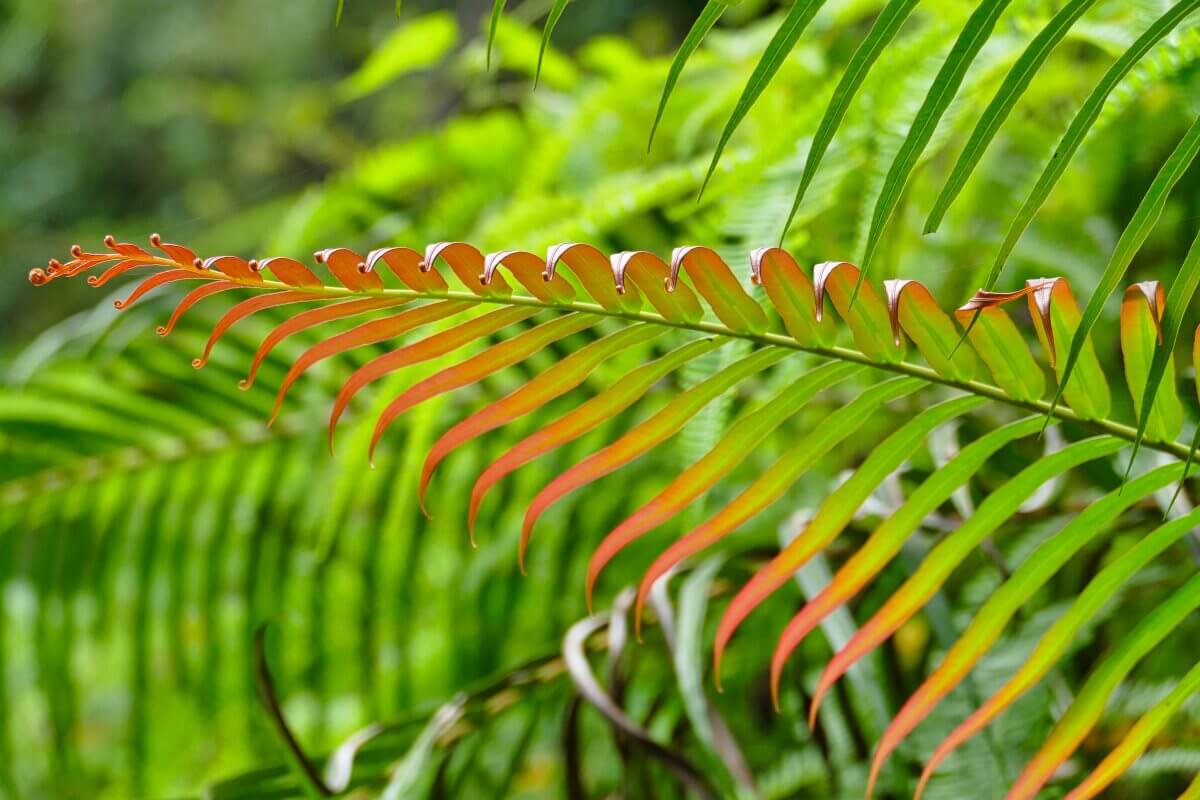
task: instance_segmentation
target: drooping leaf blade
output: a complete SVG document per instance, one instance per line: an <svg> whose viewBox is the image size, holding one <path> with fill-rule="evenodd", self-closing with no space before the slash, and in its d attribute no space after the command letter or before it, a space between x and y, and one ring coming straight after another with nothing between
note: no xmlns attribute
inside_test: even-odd
<svg viewBox="0 0 1200 800"><path fill-rule="evenodd" d="M604 538L594 551L588 565L586 594L590 604L595 583L604 566L626 546L675 515L726 475L775 429L802 408L819 393L846 380L860 371L860 367L844 364L825 364L804 375L758 407L747 412L734 422L718 444L706 455L681 473L654 498L632 514Z"/></svg>
<svg viewBox="0 0 1200 800"><path fill-rule="evenodd" d="M1145 497L1167 486L1182 474L1182 465L1172 464L1157 469L1091 503L1052 538L1041 544L999 588L991 594L939 665L905 703L882 736L874 757L873 770L877 770L901 742L934 708L944 697L964 680L969 672L997 640L1007 624L1029 598L1081 549L1106 531L1124 511Z"/></svg>
<svg viewBox="0 0 1200 800"><path fill-rule="evenodd" d="M664 377L694 359L726 344L727 340L714 337L692 341L627 373L614 385L517 443L482 472L472 489L468 506L468 530L473 533L476 516L484 498L490 488L519 467L584 434L632 405ZM523 572L526 539L521 540L518 560Z"/></svg>
<svg viewBox="0 0 1200 800"><path fill-rule="evenodd" d="M789 655L800 643L828 614L855 595L882 570L926 517L940 506L973 476L1002 447L1016 440L1037 433L1040 418L1026 417L991 431L966 447L953 459L920 484L901 507L883 521L879 527L835 575L829 586L808 602L786 627L777 645L772 662L772 691L777 693L783 667Z"/></svg>
<svg viewBox="0 0 1200 800"><path fill-rule="evenodd" d="M872 265L883 231L895 210L907 182L942 118L961 86L967 71L994 30L1000 17L1012 0L982 0L969 18L938 72L887 174L879 196L876 201L861 263L860 285Z"/></svg>
<svg viewBox="0 0 1200 800"><path fill-rule="evenodd" d="M486 49L486 67L490 70L491 63L491 59L498 27L506 5L506 0L494 0L490 16Z"/></svg>
<svg viewBox="0 0 1200 800"><path fill-rule="evenodd" d="M640 620L640 612L650 588L657 579L683 560L711 546L779 499L801 476L834 447L858 429L885 404L910 394L919 388L910 378L896 377L870 387L849 403L828 416L820 427L797 446L790 449L732 501L702 524L686 534L661 553L643 575L635 608L635 620ZM714 648L714 674L719 683L720 658L734 626L729 623L739 614L736 597L719 626ZM947 412L945 406L940 406L937 413L920 419L922 423ZM885 459L895 452L879 448Z"/></svg>
<svg viewBox="0 0 1200 800"><path fill-rule="evenodd" d="M1081 627L1107 604L1132 575L1181 538L1189 534L1200 521L1200 511L1194 511L1162 525L1140 539L1128 550L1096 575L1063 615L1047 630L1019 670L998 690L940 743L925 766L922 783L927 782L937 768L957 747L980 731L1045 676L1066 651Z"/></svg>
<svg viewBox="0 0 1200 800"><path fill-rule="evenodd" d="M714 644L714 665L719 665L723 651L740 623L769 596L786 583L795 572L838 537L870 494L914 452L934 429L979 406L978 398L962 396L931 406L913 417L872 450L868 457L852 476L829 495L803 531L744 586L730 603L718 626ZM799 449L808 452L823 452L813 440L825 435L824 430L830 427L840 412L836 412L823 423L821 433L814 433ZM682 546L687 539L682 539L659 558L666 561L673 550ZM777 463L768 474L779 468Z"/></svg>
<svg viewBox="0 0 1200 800"><path fill-rule="evenodd" d="M1154 739L1184 704L1200 691L1200 663L1196 663L1184 676L1171 692L1138 720L1103 761L1067 796L1064 800L1088 800L1103 791L1132 765L1146 750Z"/></svg>
<svg viewBox="0 0 1200 800"><path fill-rule="evenodd" d="M543 60L553 32L570 0L555 0L543 28L534 75L533 84L536 89L540 77Z"/></svg>
<svg viewBox="0 0 1200 800"><path fill-rule="evenodd" d="M989 289L993 287L1017 243L1060 179L1097 119L1108 97L1120 82L1148 51L1178 26L1180 22L1200 6L1200 0L1180 0L1153 23L1121 56L1108 70L1080 108L1026 200L1011 224L1005 238L998 251L984 285Z"/></svg>
<svg viewBox="0 0 1200 800"><path fill-rule="evenodd" d="M824 4L825 0L796 0L771 40L743 90L720 137L711 162L701 188L701 195L707 186L731 137L746 115L778 71L817 12Z"/></svg>
<svg viewBox="0 0 1200 800"><path fill-rule="evenodd" d="M432 398L477 382L503 369L521 361L552 343L596 325L598 320L578 313L571 313L551 320L497 344L456 365L447 368L411 386L389 403L377 420L368 453L372 460L380 439L394 420L413 407Z"/></svg>
<svg viewBox="0 0 1200 800"><path fill-rule="evenodd" d="M652 148L655 135L663 117L670 97L687 62L712 28L731 4L725 0L708 0L677 50L670 66L649 135L647 150Z"/></svg>
<svg viewBox="0 0 1200 800"><path fill-rule="evenodd" d="M580 462L555 478L541 490L528 507L522 527L522 541L527 542L538 519L555 502L579 488L595 481L635 460L676 433L710 403L745 379L760 373L781 359L783 354L764 348L722 370L679 394L660 410L625 434L621 438Z"/></svg>
<svg viewBox="0 0 1200 800"><path fill-rule="evenodd" d="M785 239L811 183L839 127L847 113L851 103L872 68L921 0L889 0L888 4L880 13L866 36L852 55L819 124L808 151L800 183L780 237L781 243Z"/></svg>
<svg viewBox="0 0 1200 800"><path fill-rule="evenodd" d="M1200 118L1198 118L1184 135L1171 155L1158 172L1122 234L1098 283L1084 310L1080 321L1071 339L1062 377L1051 401L1051 410L1057 405L1083 351L1091 331L1101 315L1104 305L1124 276L1130 264L1161 216L1171 191L1192 163L1200 149Z"/></svg>
<svg viewBox="0 0 1200 800"><path fill-rule="evenodd" d="M1121 638L1097 668L1093 671L1067 711L1017 780L1008 795L1007 800L1032 800L1045 782L1071 754L1099 719L1111 694L1141 659L1200 606L1200 575L1196 575L1140 621L1133 630ZM1190 516L1193 525L1200 515Z"/></svg>
<svg viewBox="0 0 1200 800"><path fill-rule="evenodd" d="M849 645L836 653L820 676L812 701L814 711L833 684L852 664L883 641L927 603L962 560L1002 523L1041 485L1055 476L1080 465L1115 453L1125 445L1123 440L1105 436L1099 436L1070 444L1060 450L1037 461L990 494L972 517L935 547L909 579L859 631Z"/></svg>
<svg viewBox="0 0 1200 800"><path fill-rule="evenodd" d="M662 334L662 330L655 326L643 323L619 331L580 348L505 397L487 406L451 428L432 447L423 466L419 486L419 495L423 509L426 490L435 470L442 460L463 444L532 411L581 384L601 363L632 346L649 341Z"/></svg>
<svg viewBox="0 0 1200 800"><path fill-rule="evenodd" d="M1046 60L1082 15L1094 5L1097 0L1070 0L1054 16L1029 44L1015 63L978 121L934 204L925 225L924 232L928 234L936 231L949 208L961 191L999 130Z"/></svg>

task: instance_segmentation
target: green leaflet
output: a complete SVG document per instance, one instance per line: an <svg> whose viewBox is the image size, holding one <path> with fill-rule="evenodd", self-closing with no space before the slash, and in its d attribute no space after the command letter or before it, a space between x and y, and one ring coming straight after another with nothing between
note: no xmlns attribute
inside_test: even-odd
<svg viewBox="0 0 1200 800"><path fill-rule="evenodd" d="M893 722L884 738L894 749L938 703L964 679L972 668L995 643L1013 616L1067 561L1098 536L1107 531L1124 511L1148 495L1166 486L1182 474L1181 465L1173 464L1159 468L1116 490L1088 506L1056 535L1039 546L1037 550L1024 560L1014 574L992 593L934 671L908 700Z"/></svg>
<svg viewBox="0 0 1200 800"><path fill-rule="evenodd" d="M960 87L967 71L994 30L1000 16L1012 0L984 0L969 18L934 80L885 179L884 185L876 202L866 242L859 282L860 286L870 268L885 226L892 216L903 190L921 155L928 144L938 124Z"/></svg>
<svg viewBox="0 0 1200 800"><path fill-rule="evenodd" d="M1010 254L1061 177L1098 117L1108 97L1117 85L1151 47L1165 37L1186 17L1200 6L1200 0L1181 0L1154 22L1109 69L1081 107L1027 199L1013 221L996 257L984 285L988 290L994 286Z"/></svg>
<svg viewBox="0 0 1200 800"><path fill-rule="evenodd" d="M557 24L570 0L554 0L554 4L550 11L543 29L537 62L535 69L533 85L536 89L542 66L543 59L553 31Z"/></svg>
<svg viewBox="0 0 1200 800"><path fill-rule="evenodd" d="M800 183L780 238L782 244L822 160L849 108L850 104L873 66L897 34L920 0L891 0L876 19L867 35L856 49L834 91L830 102L820 122L809 149Z"/></svg>
<svg viewBox="0 0 1200 800"><path fill-rule="evenodd" d="M1123 773L1145 752L1153 739L1188 700L1200 691L1200 663L1196 663L1185 675L1169 695L1144 714L1097 768L1069 795L1069 800L1087 800L1105 789L1109 784Z"/></svg>
<svg viewBox="0 0 1200 800"><path fill-rule="evenodd" d="M1200 511L1194 511L1151 531L1096 575L1063 615L1045 632L1018 672L1013 676L940 744L926 766L923 780L957 747L982 729L1045 676L1068 648L1083 625L1114 597L1129 578L1158 555L1192 530L1200 519ZM1143 624L1149 623L1165 606L1160 606ZM1135 638L1131 635L1125 638L1119 647L1125 647ZM1178 592L1169 602L1174 602L1183 592ZM1077 705L1083 697L1081 693L1076 699Z"/></svg>
<svg viewBox="0 0 1200 800"><path fill-rule="evenodd" d="M1048 479L1067 470L1117 451L1124 446L1124 441L1105 436L1099 436L1071 444L1058 451L1039 460L991 494L972 517L934 549L911 579L914 588L921 587L927 577L936 579L946 574L995 527L1009 518L1025 499Z"/></svg>
<svg viewBox="0 0 1200 800"><path fill-rule="evenodd" d="M917 391L920 385L908 377L895 377L876 384L865 390L851 402L829 415L818 429L788 450L735 498L707 520L678 539L658 556L643 576L638 592L638 611L644 597L655 580L685 558L713 545L780 499L792 485L826 454L856 431L885 404ZM756 576L732 601L719 626L714 647L714 672L718 672L722 649L741 619L753 609L759 598L750 600L748 590L765 582ZM914 427L925 424L932 419L963 408L960 399L935 407L916 419ZM866 471L895 454L890 450L876 452L881 458L872 460ZM862 487L863 478L845 491L847 496ZM781 582L786 582L792 573L783 571ZM769 591L779 587L777 582Z"/></svg>
<svg viewBox="0 0 1200 800"><path fill-rule="evenodd" d="M978 407L978 399L968 396L960 396L929 407L914 416L877 446L852 476L826 497L802 533L791 542L735 596L719 626L715 646L719 652L742 620L816 554L824 550L843 532L855 513L878 486L916 451L934 429ZM826 446L822 440L829 435L824 428L820 433L808 438L799 450L803 468L807 468L815 452L826 452L846 435L841 433ZM776 480L772 473L779 471L794 479L803 472L793 470L793 456L789 453L763 476L768 480ZM851 417L849 431L861 425L863 420ZM830 415L828 429L832 430L836 415ZM862 411L869 413L874 409L867 405ZM729 506L734 507L742 501L740 497Z"/></svg>
<svg viewBox="0 0 1200 800"><path fill-rule="evenodd" d="M1157 351L1161 308L1164 301L1164 293L1160 284L1156 281L1129 286L1122 301L1120 319L1122 356L1126 379L1134 404L1135 413L1139 419L1149 370ZM1165 375L1167 385L1165 391L1157 392L1144 433L1151 441L1174 441L1181 429L1183 420L1183 409L1175 389L1176 375L1173 359L1168 359Z"/></svg>
<svg viewBox="0 0 1200 800"><path fill-rule="evenodd" d="M867 540L841 568L820 594L813 596L789 624L779 640L772 676L775 682L788 656L820 621L856 594L886 566L924 519L961 487L1002 447L1017 439L1031 435L1038 430L1039 417L1025 417L989 432L966 447L955 457L921 483L901 506L883 521ZM845 642L834 643L839 650Z"/></svg>
<svg viewBox="0 0 1200 800"><path fill-rule="evenodd" d="M659 125L663 116L670 96L688 60L730 4L721 0L709 0L695 21L673 58L652 125L646 150L651 148ZM498 5L504 0L497 0Z"/></svg>
<svg viewBox="0 0 1200 800"><path fill-rule="evenodd" d="M1200 606L1200 575L1196 575L1144 618L1133 631L1122 638L1099 666L1094 670L1066 713L1059 721L1037 755L1032 759L1010 793L1014 797L1032 797L1053 772L1074 750L1099 719L1111 694L1141 659ZM1195 521L1194 514L1180 519L1187 522L1181 528L1186 533Z"/></svg>
<svg viewBox="0 0 1200 800"><path fill-rule="evenodd" d="M1041 369L1011 318L1000 308L983 308L972 321L975 312L959 310L954 314L978 354L988 367L996 384L1010 395L1024 401L1040 400L1045 387L1045 379Z"/></svg>
<svg viewBox="0 0 1200 800"><path fill-rule="evenodd" d="M704 192L733 133L778 71L802 34L817 12L824 4L825 0L796 0L779 28L776 32L746 85L722 133L701 187L700 194Z"/></svg>
<svg viewBox="0 0 1200 800"><path fill-rule="evenodd" d="M1142 399L1131 463L1141 444L1149 419L1150 413L1154 406L1157 392L1162 383L1180 335L1186 313L1200 280L1200 233L1192 243L1183 263L1170 286L1164 306L1162 321L1162 343L1156 350L1150 366ZM1188 458L1190 462L1200 439L1200 430Z"/></svg>
<svg viewBox="0 0 1200 800"><path fill-rule="evenodd" d="M1051 53L1082 15L1095 4L1095 0L1070 0L1049 22L1031 42L1012 67L998 91L981 116L937 199L925 225L924 233L936 232L948 210L963 188L992 141L1018 101Z"/></svg>
<svg viewBox="0 0 1200 800"><path fill-rule="evenodd" d="M1131 262L1162 214L1170 192L1191 164L1200 150L1200 117L1185 134L1172 154L1159 171L1117 244L1096 289L1090 298L1072 338L1062 375L1051 402L1051 413L1058 403L1082 352L1088 336L1101 314L1105 303L1125 274ZM1144 424L1139 417L1139 437L1144 433Z"/></svg>
<svg viewBox="0 0 1200 800"><path fill-rule="evenodd" d="M813 702L814 709L831 686L853 663L881 643L928 602L958 565L989 535L1012 516L1019 506L1043 483L1086 462L1093 461L1114 453L1124 446L1124 441L1106 436L1097 436L1068 445L1061 450L1038 460L997 489L991 492L972 517L935 547L912 575L859 631L854 640L834 656L819 679Z"/></svg>
<svg viewBox="0 0 1200 800"><path fill-rule="evenodd" d="M491 59L499 23L506 5L506 0L494 0L494 2L490 16L486 49L486 67L490 70ZM538 71L540 72L540 56Z"/></svg>

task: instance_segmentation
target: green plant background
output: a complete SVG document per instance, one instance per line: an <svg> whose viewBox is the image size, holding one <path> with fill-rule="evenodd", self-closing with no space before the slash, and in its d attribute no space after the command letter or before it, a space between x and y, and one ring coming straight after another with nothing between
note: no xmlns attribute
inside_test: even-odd
<svg viewBox="0 0 1200 800"><path fill-rule="evenodd" d="M649 154L645 144L671 55L701 3L575 0L560 22L536 92L530 85L546 3L516 3L500 26L494 68L485 70L482 30L491 3L405 3L400 19L384 0L350 0L336 29L332 1L192 2L4 0L0 10L0 249L9 279L0 284L0 583L0 794L24 797L193 796L219 779L218 796L290 796L298 791L254 686L253 633L270 620L267 650L285 714L310 754L326 753L374 720L395 725L355 773L379 775L408 753L417 791L454 797L565 796L580 782L590 795L671 796L679 791L666 772L584 706L572 735L572 685L553 667L508 694L492 685L531 660L554 659L565 631L583 616L583 568L598 539L715 440L733 413L800 370L802 360L708 410L671 443L548 515L533 540L527 578L516 571L516 542L526 502L540 486L671 396L664 386L642 407L509 478L483 506L477 551L466 544L465 500L478 469L567 404L564 400L463 450L443 467L431 491L432 522L416 508L415 479L428 444L463 414L552 362L552 351L463 395L423 406L394 428L370 471L364 454L375 414L395 391L438 365L410 369L360 401L331 458L324 450L325 409L344 377L378 350L326 363L293 396L277 429L263 427L274 387L304 343L289 343L250 393L235 384L272 317L265 313L234 330L199 374L188 366L220 310L202 308L167 341L151 333L173 305L170 292L121 316L82 283L36 291L23 280L28 267L109 233L140 242L153 230L205 253L305 256L320 247L470 241L487 250L587 240L609 251L714 244L745 278L749 248L777 243L812 134L846 59L882 2L830 0L736 136L701 202L695 199L721 128L779 18L775 4L746 0L733 8L688 66ZM802 700L837 636L875 611L962 508L944 508L868 591L798 654L781 716L769 711L764 672L775 637L801 597L800 584L753 616L732 645L722 693L676 672L660 634L623 649L624 708L732 791L733 781L689 721L686 704L703 692L722 712L767 797L860 797L872 745L887 720L1010 567L1120 477L1100 468L1079 471L1005 526L991 554L980 554L836 696L831 719L810 735ZM1007 223L1081 99L1165 1L1101 2L1048 62L937 235L921 236L921 224L973 122L1016 56L1059 4L1014 1L937 132L888 232L873 275L921 278L947 308L964 300L982 280ZM1002 288L1035 276L1067 275L1085 297L1160 164L1200 110L1200 30L1192 20L1152 52L1115 93L1088 142L1015 254ZM808 196L787 243L802 263L859 256L886 169L972 2L930 0L918 12L865 85ZM1097 657L1197 567L1186 546L1139 574L1048 680L942 771L930 797L1000 797ZM1157 522L1162 510L1141 507L1042 590L975 675L918 730L882 790L906 797L918 763L975 702L1000 684L1089 576ZM893 422L882 414L725 547L712 603L721 603ZM1083 775L1194 660L1200 620L1191 620L1139 667L1070 767ZM1200 706L1193 702L1113 792L1114 797L1174 797L1200 767ZM1172 277L1200 221L1197 172L1187 173L1130 273L1130 280ZM790 423L704 501L716 509L839 402L835 394ZM433 710L463 689L473 694L451 747L411 748ZM599 587L602 609L682 526L674 523L616 561ZM1094 334L1114 386L1120 386L1114 300ZM672 595L682 624L703 625L703 584ZM921 451L888 488L899 495L942 454ZM610 385L640 360L635 351L599 369L588 388ZM856 542L897 499L882 492L851 529ZM685 383L720 367L726 353L689 368ZM1001 479L1001 463L974 488L976 500ZM820 558L799 583L831 568ZM578 741L578 766L563 756Z"/></svg>

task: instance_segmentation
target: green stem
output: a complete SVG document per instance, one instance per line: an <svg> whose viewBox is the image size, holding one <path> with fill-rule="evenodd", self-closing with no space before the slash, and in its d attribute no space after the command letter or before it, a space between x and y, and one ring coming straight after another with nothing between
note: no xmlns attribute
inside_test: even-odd
<svg viewBox="0 0 1200 800"><path fill-rule="evenodd" d="M987 398L1018 408L1081 424L1095 430L1133 443L1137 437L1136 428L1106 419L1094 420L1083 419L1072 410L1040 400L1026 401L1012 397L997 386L977 381L958 381L943 377L929 367L904 362L892 363L874 361L863 353L850 348L808 346L780 334L738 331L717 323L672 321L652 312L630 312L607 309L597 304L581 302L547 303L536 298L517 295L490 296L458 291L427 292L404 289L386 289L369 294L406 299L447 300L496 305L518 305L558 311L583 313L635 322L642 322L705 334L749 341L765 346L777 347L860 364L877 369L910 376ZM1189 445L1178 442L1155 442L1146 446L1185 460L1190 452ZM368 294L340 287L324 287L310 290L315 296L338 297L358 297ZM272 281L266 281L251 288L306 291L300 288Z"/></svg>

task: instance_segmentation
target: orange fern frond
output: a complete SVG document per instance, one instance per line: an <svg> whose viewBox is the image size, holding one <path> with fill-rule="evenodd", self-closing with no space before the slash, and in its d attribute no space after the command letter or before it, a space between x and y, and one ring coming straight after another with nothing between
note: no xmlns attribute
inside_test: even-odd
<svg viewBox="0 0 1200 800"><path fill-rule="evenodd" d="M392 349L364 363L344 381L329 416L329 437L358 393L402 367L445 357L453 362L401 391L378 416L370 440L370 457L393 422L424 401L467 387L576 336L584 342L509 392L449 428L430 448L417 487L422 509L436 468L462 445L531 413L584 384L611 359L653 350L663 334L674 329L689 340L665 348L574 409L538 427L483 469L465 505L472 544L476 517L487 493L507 476L621 413L694 360L740 338L752 350L684 390L613 442L553 478L530 503L521 532L517 562L524 571L526 548L543 513L567 495L620 469L679 432L709 404L801 350L830 361L789 380L775 396L744 410L710 450L604 536L587 566L587 604L603 568L634 541L664 525L726 477L782 425L824 392L875 375L857 395L794 444L735 498L671 543L646 571L636 598L639 611L651 587L682 562L720 543L778 501L821 460L888 404L937 384L955 393L923 408L881 441L847 481L829 494L803 531L736 594L718 625L713 657L718 685L722 654L743 621L778 591L800 567L839 539L873 491L936 429L990 401L1033 413L985 434L928 478L786 627L771 662L772 695L776 696L788 657L828 614L854 597L887 565L928 514L969 481L1002 446L1038 431L1039 414L1074 421L1098 435L1071 443L1017 474L929 554L916 572L833 658L821 678L811 711L838 678L918 612L959 564L1043 482L1088 461L1109 457L1138 438L1138 428L1110 420L1111 392L1093 345L1086 343L1068 378L1061 368L1082 316L1065 278L1038 279L1013 292L983 291L949 315L919 281L889 280L877 289L852 263L833 261L816 265L810 277L784 249L763 247L750 253L748 287L714 249L678 247L668 261L644 250L607 255L590 244L569 243L551 247L545 259L522 249L485 253L463 241L378 249L365 256L345 247L321 250L312 267L290 258L199 257L188 248L153 237L153 251L106 236L106 253L72 248L72 259L29 272L36 286L84 274L95 287L142 269L151 270L117 306L125 309L152 291L175 282L201 282L183 296L158 334L169 335L186 312L209 297L236 290L250 292L219 318L194 364L203 368L224 334L243 320L267 309L314 303L272 328L255 351L242 388L253 386L266 359L287 338L338 321L353 323L302 351L281 380L271 415L273 420L291 387L316 363L358 348L386 344ZM1063 534L1062 549L1046 555L1042 568L980 611L979 633L971 632L889 728L873 764L872 781L888 755L985 652L1018 603L1087 540L1080 523ZM1162 338L1163 292L1155 283L1132 287L1122 310L1123 367L1138 404ZM1173 385L1162 385L1150 413L1147 444L1183 460L1192 449L1176 440L1182 416ZM1139 497L1186 476L1189 468L1175 465L1128 484L1129 496L1102 501L1086 514L1088 532L1103 528ZM1042 399L1046 387L1041 368L1004 306L1025 298L1034 328L1067 405L1056 409ZM935 761L1014 701L1015 691L989 705L988 718L959 731L936 753ZM825 299L848 329L853 348L838 345L839 331ZM1177 525L1155 539L1163 548L1178 537ZM1038 763L1039 776L1052 767L1057 749ZM924 364L908 360L908 341Z"/></svg>

